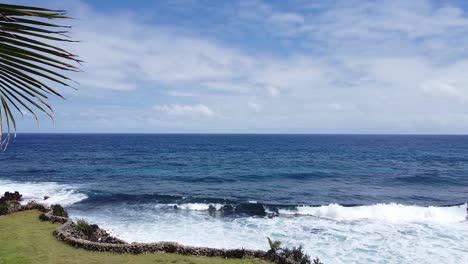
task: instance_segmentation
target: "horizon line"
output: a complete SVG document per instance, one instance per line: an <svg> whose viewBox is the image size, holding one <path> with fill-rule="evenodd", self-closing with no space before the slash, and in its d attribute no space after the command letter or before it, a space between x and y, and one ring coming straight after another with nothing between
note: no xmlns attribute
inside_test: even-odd
<svg viewBox="0 0 468 264"><path fill-rule="evenodd" d="M348 135L350 136L355 135L357 136L362 135L366 135L373 136L371 135L392 136L468 136L468 132L467 134L445 133L447 134L425 133L266 133L244 132L235 133L227 132L161 132L23 132L21 133L16 133L16 135L61 135L65 134L74 135L137 135Z"/></svg>

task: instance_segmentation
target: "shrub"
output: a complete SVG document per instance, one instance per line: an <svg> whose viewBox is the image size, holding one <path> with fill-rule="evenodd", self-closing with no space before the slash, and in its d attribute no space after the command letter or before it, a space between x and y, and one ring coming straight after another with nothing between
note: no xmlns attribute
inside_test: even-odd
<svg viewBox="0 0 468 264"><path fill-rule="evenodd" d="M93 240L95 237L94 231L91 225L86 221L82 219L79 219L77 222L77 226L78 230L82 232L89 240Z"/></svg>
<svg viewBox="0 0 468 264"><path fill-rule="evenodd" d="M323 264L318 257L313 260L313 264Z"/></svg>
<svg viewBox="0 0 468 264"><path fill-rule="evenodd" d="M80 220L77 220L77 226L80 231L85 232L90 227L88 222L82 219L78 219Z"/></svg>
<svg viewBox="0 0 468 264"><path fill-rule="evenodd" d="M30 210L35 209L40 211L44 213L48 212L49 210L49 208L42 204L38 203L34 201L29 201L23 208L26 210Z"/></svg>
<svg viewBox="0 0 468 264"><path fill-rule="evenodd" d="M246 250L243 248L239 249L235 249L226 251L226 253L225 257L230 258L244 258L246 253Z"/></svg>
<svg viewBox="0 0 468 264"><path fill-rule="evenodd" d="M283 249L284 258L292 260L295 261L292 263L303 264L312 264L310 257L310 256L304 253L302 248L301 246L297 247L293 247L292 249L287 248Z"/></svg>
<svg viewBox="0 0 468 264"><path fill-rule="evenodd" d="M9 210L7 205L5 204L0 204L0 215L5 215L9 213Z"/></svg>
<svg viewBox="0 0 468 264"><path fill-rule="evenodd" d="M267 237L270 248L270 249L272 252L276 252L280 249L281 243L280 241L273 241L268 237Z"/></svg>
<svg viewBox="0 0 468 264"><path fill-rule="evenodd" d="M55 204L51 206L52 212L53 215L55 216L64 217L68 217L68 214L64 208L59 204Z"/></svg>
<svg viewBox="0 0 468 264"><path fill-rule="evenodd" d="M169 242L164 244L163 248L166 253L173 253L177 252L178 248L179 248L177 244L175 243Z"/></svg>
<svg viewBox="0 0 468 264"><path fill-rule="evenodd" d="M270 248L269 253L273 253L272 254L276 263L283 264L287 264L285 263L292 264L290 263L299 264L323 264L318 257L312 260L309 255L305 254L301 246L297 247L293 247L292 249L286 248L281 248L281 241L273 241L268 237L267 237Z"/></svg>

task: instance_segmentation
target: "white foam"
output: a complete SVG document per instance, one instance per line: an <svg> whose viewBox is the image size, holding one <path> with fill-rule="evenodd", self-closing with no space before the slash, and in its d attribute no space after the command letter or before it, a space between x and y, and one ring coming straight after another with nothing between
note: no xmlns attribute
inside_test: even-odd
<svg viewBox="0 0 468 264"><path fill-rule="evenodd" d="M187 210L200 211L204 211L209 210L210 205L214 206L216 209L217 210L218 210L224 205L220 204L214 204L196 203L187 203L185 204L177 205L178 207L179 208Z"/></svg>
<svg viewBox="0 0 468 264"><path fill-rule="evenodd" d="M361 221L363 220L338 221L331 219L289 215L270 218L266 217L230 217L226 218L212 217L207 213L193 210L182 211L172 210L162 210L153 205L133 206L126 205L118 208L111 206L82 211L71 210L72 218L83 218L108 230L113 234L129 242L173 241L188 245L227 248L237 248L268 249L266 237L282 241L285 246L289 247L302 245L305 251L313 257L319 256L324 263L439 263L468 264L468 221L451 223L430 221L426 222L410 222L398 221L392 222L378 219ZM458 215L459 209L454 207L455 214ZM459 207L466 210L466 205Z"/></svg>
<svg viewBox="0 0 468 264"><path fill-rule="evenodd" d="M76 203L83 200L87 198L87 195L84 194L77 191L75 187L65 184L59 184L55 182L42 182L38 183L34 182L18 182L6 180L0 180L0 195L7 191L11 192L18 191L23 195L23 199L22 203L26 203L30 201L35 200L47 204L60 204L66 206ZM49 196L50 198L44 201L44 196Z"/></svg>
<svg viewBox="0 0 468 264"><path fill-rule="evenodd" d="M342 221L350 221L366 219L373 220L378 220L392 222L429 222L452 223L461 222L467 220L467 204L457 206L443 207L438 207L432 206L426 207L411 205L406 205L392 203L388 204L378 204L366 206L359 206L347 207L336 204L325 205L317 207L305 206L300 206L293 210L279 210L279 214L287 214L308 215L317 217Z"/></svg>

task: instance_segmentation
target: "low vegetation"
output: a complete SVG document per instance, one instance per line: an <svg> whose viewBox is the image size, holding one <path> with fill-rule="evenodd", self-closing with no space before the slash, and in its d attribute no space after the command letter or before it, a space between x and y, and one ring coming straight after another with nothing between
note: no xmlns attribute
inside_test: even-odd
<svg viewBox="0 0 468 264"><path fill-rule="evenodd" d="M94 230L90 224L86 221L82 219L78 219L76 225L78 229L78 230L82 232L88 240L95 241L95 237Z"/></svg>
<svg viewBox="0 0 468 264"><path fill-rule="evenodd" d="M68 214L64 208L59 204L53 204L55 205L51 205L52 214L55 216L66 217L68 217Z"/></svg>
<svg viewBox="0 0 468 264"><path fill-rule="evenodd" d="M281 243L280 241L273 241L268 237L267 237L270 248L270 251L275 252L275 253L280 249Z"/></svg>
<svg viewBox="0 0 468 264"><path fill-rule="evenodd" d="M88 222L82 219L78 219L76 224L78 229L82 232L85 233L90 230Z"/></svg>
<svg viewBox="0 0 468 264"><path fill-rule="evenodd" d="M323 264L319 258L311 259L309 255L305 254L301 246L297 247L293 247L292 249L288 248L281 248L281 241L273 241L268 237L267 237L270 248L269 252L275 254L279 257L277 263L282 264L288 264L292 263L297 264Z"/></svg>
<svg viewBox="0 0 468 264"><path fill-rule="evenodd" d="M80 264L84 263L95 264L101 263L106 264L134 263L138 264L161 263L186 264L265 264L269 262L258 259L226 259L211 257L205 257L185 256L174 254L142 254L138 255L126 254L116 254L105 252L97 252L74 248L56 239L51 233L60 225L47 222L42 222L38 220L39 212L34 210L28 210L0 217L0 263L17 264L29 263L34 264L44 263L57 264Z"/></svg>
<svg viewBox="0 0 468 264"><path fill-rule="evenodd" d="M9 209L8 205L4 204L0 204L0 215L5 215L9 213Z"/></svg>

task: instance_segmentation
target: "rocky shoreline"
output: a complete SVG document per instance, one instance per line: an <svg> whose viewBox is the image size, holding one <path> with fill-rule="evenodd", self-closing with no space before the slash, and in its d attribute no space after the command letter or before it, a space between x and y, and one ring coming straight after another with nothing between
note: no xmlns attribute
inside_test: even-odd
<svg viewBox="0 0 468 264"><path fill-rule="evenodd" d="M72 246L89 250L104 252L125 253L139 254L144 253L174 253L186 255L233 258L253 257L258 258L272 260L267 252L259 250L235 249L220 249L204 247L198 247L186 246L173 242L141 243L127 243L125 242L111 243L92 241L77 237L75 224L71 219L52 215L51 212L47 212L40 215L40 219L44 221L58 222L63 224L54 231L54 236Z"/></svg>
<svg viewBox="0 0 468 264"><path fill-rule="evenodd" d="M9 205L9 213L27 210L38 210L41 212L39 219L43 221L48 221L62 224L52 233L56 238L74 247L89 250L101 252L126 253L136 254L159 253L172 253L186 255L229 258L257 258L281 264L293 264L298 262L286 257L279 253L273 251L251 250L242 248L240 249L223 249L204 247L185 246L175 242L135 243L129 243L109 235L105 230L101 229L96 225L85 225L90 228L93 235L92 240L79 229L79 224L72 221L64 211L64 216L53 215L55 210L44 204L38 203L33 201L25 205L20 205L21 195L17 193L11 197L11 193L5 193L4 200L7 200ZM54 205L62 208L60 205Z"/></svg>

